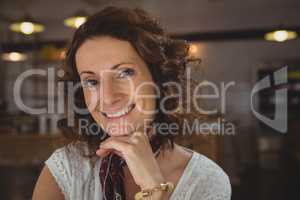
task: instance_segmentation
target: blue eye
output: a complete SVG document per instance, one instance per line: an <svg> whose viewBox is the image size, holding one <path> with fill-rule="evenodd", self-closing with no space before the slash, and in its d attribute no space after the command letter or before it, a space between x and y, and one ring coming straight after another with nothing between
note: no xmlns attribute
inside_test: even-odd
<svg viewBox="0 0 300 200"><path fill-rule="evenodd" d="M123 78L128 76L132 76L135 72L133 69L129 68L123 70L119 73L118 77L121 78Z"/></svg>
<svg viewBox="0 0 300 200"><path fill-rule="evenodd" d="M88 88L95 87L98 85L98 81L93 79L89 79L87 80L83 80L83 86L86 87L90 87Z"/></svg>

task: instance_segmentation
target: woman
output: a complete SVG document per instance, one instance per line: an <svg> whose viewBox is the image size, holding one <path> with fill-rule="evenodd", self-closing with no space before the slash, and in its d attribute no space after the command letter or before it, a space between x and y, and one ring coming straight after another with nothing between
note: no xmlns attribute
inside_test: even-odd
<svg viewBox="0 0 300 200"><path fill-rule="evenodd" d="M66 57L66 80L81 84L82 88L75 92L75 104L90 111L86 114L75 112L75 126L71 127L72 132L78 136L77 141L55 151L46 162L36 185L33 195L33 200L88 199L102 200L125 199L134 199L136 194L148 190L153 191L145 199L159 200L163 199L194 200L229 200L231 195L231 189L228 177L219 166L201 154L174 143L174 136L169 129L164 132L155 125L157 123L169 125L175 122L181 129L183 116L179 111L182 105L177 98L164 99L175 92L171 86L164 83L183 83L185 67L188 61L188 44L182 41L172 39L166 35L160 25L143 10L109 7L92 16L76 31Z"/></svg>

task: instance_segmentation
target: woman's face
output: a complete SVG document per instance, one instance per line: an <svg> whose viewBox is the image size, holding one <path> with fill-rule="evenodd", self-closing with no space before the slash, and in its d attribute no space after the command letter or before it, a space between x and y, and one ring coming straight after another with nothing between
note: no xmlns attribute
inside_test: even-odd
<svg viewBox="0 0 300 200"><path fill-rule="evenodd" d="M89 39L81 45L76 54L76 64L83 88L85 101L90 112L96 122L111 136L116 136L129 135L139 127L144 127L145 123L149 123L154 118L156 89L150 72L146 64L129 42L117 39L107 36L102 36Z"/></svg>

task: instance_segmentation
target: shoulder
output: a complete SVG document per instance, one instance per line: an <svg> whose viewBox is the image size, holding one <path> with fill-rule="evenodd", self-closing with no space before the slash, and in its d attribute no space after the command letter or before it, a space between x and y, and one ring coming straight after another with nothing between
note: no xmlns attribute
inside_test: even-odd
<svg viewBox="0 0 300 200"><path fill-rule="evenodd" d="M75 162L78 162L79 159L82 159L80 155L80 153L77 147L73 144L69 144L67 145L62 147L55 150L45 162L45 163L51 171L51 169L52 169L61 173L67 173L68 175L72 175L70 174L72 171L72 167Z"/></svg>
<svg viewBox="0 0 300 200"><path fill-rule="evenodd" d="M73 179L74 177L78 177L81 173L83 173L85 168L87 167L89 159L83 156L83 154L81 150L82 145L76 144L69 144L65 146L57 149L56 149L45 162L49 170L57 184L59 186L63 193L65 197L70 197L71 194L70 194L72 186Z"/></svg>
<svg viewBox="0 0 300 200"><path fill-rule="evenodd" d="M77 163L78 162L85 162L89 160L88 156L88 149L86 144L84 143L79 142L77 143L71 143L64 146L55 150L45 162L47 164L55 164L60 163L66 165L63 167L71 167L68 165L73 165Z"/></svg>
<svg viewBox="0 0 300 200"><path fill-rule="evenodd" d="M193 173L195 187L192 193L193 199L200 199L207 200L205 199L214 200L218 200L220 199L225 200L229 200L231 197L231 188L230 181L228 176L220 166L210 159L200 153L194 152L193 158L194 160L192 173Z"/></svg>

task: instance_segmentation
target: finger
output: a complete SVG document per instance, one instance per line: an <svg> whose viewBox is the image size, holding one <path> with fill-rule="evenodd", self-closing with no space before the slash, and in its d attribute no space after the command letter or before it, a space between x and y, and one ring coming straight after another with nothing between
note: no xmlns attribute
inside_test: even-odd
<svg viewBox="0 0 300 200"><path fill-rule="evenodd" d="M116 150L112 149L105 149L101 148L103 149L98 149L96 152L96 153L99 157L103 157L103 158L107 156L111 153L114 153L121 157L123 157L123 154L120 152Z"/></svg>
<svg viewBox="0 0 300 200"><path fill-rule="evenodd" d="M120 136L116 137L112 137L108 138L99 145L99 149L96 153L98 156L103 157L104 157L110 154L110 153L114 153L118 155L119 156L124 158L124 155L119 151L115 149L109 149L112 151L107 152L107 149L105 149L105 145L104 144L111 140L120 140L128 143L132 143L132 141L131 141L129 136Z"/></svg>
<svg viewBox="0 0 300 200"><path fill-rule="evenodd" d="M143 133L139 132L140 133L135 133L135 132L129 136L120 136L110 139L113 140L120 140L130 144L139 144L140 142L141 141L142 141L144 136Z"/></svg>
<svg viewBox="0 0 300 200"><path fill-rule="evenodd" d="M100 149L104 148L105 149L113 149L117 151L118 151L124 155L126 155L131 148L132 148L132 144L124 140L117 138L115 138L108 141L104 141L106 142L102 144L100 144Z"/></svg>
<svg viewBox="0 0 300 200"><path fill-rule="evenodd" d="M106 143L110 141L111 140L122 140L122 141L130 143L130 136L118 136L116 137L112 136L108 138L104 141L100 143L99 148L102 146Z"/></svg>
<svg viewBox="0 0 300 200"><path fill-rule="evenodd" d="M103 149L98 149L96 152L97 155L101 157L105 157L110 154L113 150L114 149L105 149L101 148Z"/></svg>
<svg viewBox="0 0 300 200"><path fill-rule="evenodd" d="M148 138L147 139L151 138L151 136L155 134L155 127L151 125L146 125L148 126L139 126L136 130L136 132L140 132L144 133L144 138Z"/></svg>
<svg viewBox="0 0 300 200"><path fill-rule="evenodd" d="M139 125L136 129L135 132L140 132L145 134L146 135L147 135L146 130L143 125Z"/></svg>
<svg viewBox="0 0 300 200"><path fill-rule="evenodd" d="M141 131L137 131L133 133L131 137L131 141L135 144L139 142L139 141L143 141L144 142L148 141L149 139L146 133L145 133Z"/></svg>
<svg viewBox="0 0 300 200"><path fill-rule="evenodd" d="M135 132L139 131L144 133L147 138L148 136L148 138L152 136L155 132L155 128L152 124L151 122L151 124L143 125L144 124L138 125L138 126L135 130Z"/></svg>

